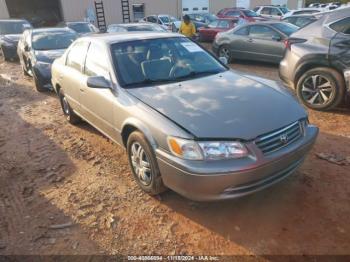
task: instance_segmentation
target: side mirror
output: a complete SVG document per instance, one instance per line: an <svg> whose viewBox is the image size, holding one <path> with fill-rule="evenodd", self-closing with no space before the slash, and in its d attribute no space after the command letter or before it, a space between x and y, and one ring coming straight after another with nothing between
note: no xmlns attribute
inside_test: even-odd
<svg viewBox="0 0 350 262"><path fill-rule="evenodd" d="M228 59L225 57L219 57L219 60L225 65L229 64L228 63Z"/></svg>
<svg viewBox="0 0 350 262"><path fill-rule="evenodd" d="M110 88L112 87L110 81L106 80L104 77L100 76L92 76L94 77L89 77L87 80L87 86L91 88L95 88L104 89Z"/></svg>
<svg viewBox="0 0 350 262"><path fill-rule="evenodd" d="M278 42L282 40L281 36L275 35L272 37L272 40L277 41L278 41Z"/></svg>
<svg viewBox="0 0 350 262"><path fill-rule="evenodd" d="M279 12L277 15L280 16L284 15L283 14Z"/></svg>

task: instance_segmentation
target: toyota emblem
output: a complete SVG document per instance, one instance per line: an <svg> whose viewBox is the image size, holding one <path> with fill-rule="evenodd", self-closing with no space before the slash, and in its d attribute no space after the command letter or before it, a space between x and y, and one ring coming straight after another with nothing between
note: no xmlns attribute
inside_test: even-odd
<svg viewBox="0 0 350 262"><path fill-rule="evenodd" d="M289 140L289 139L287 134L284 134L280 136L280 140L282 144L287 144Z"/></svg>

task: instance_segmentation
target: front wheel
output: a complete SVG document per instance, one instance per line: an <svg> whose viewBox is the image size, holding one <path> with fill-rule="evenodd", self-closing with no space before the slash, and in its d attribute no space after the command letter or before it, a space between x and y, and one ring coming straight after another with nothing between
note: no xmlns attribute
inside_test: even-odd
<svg viewBox="0 0 350 262"><path fill-rule="evenodd" d="M167 190L165 186L164 186L158 166L156 160L155 156L148 142L142 133L135 131L129 136L127 144L127 152L128 156L129 164L132 170L133 175L141 189L151 195L157 195Z"/></svg>
<svg viewBox="0 0 350 262"><path fill-rule="evenodd" d="M340 73L333 69L329 68L323 68L319 68L311 69L303 74L298 81L296 89L297 95L303 104L312 109L321 111L330 110L334 108L339 105L342 101L344 97L346 91L344 80Z"/></svg>
<svg viewBox="0 0 350 262"><path fill-rule="evenodd" d="M227 59L228 63L230 63L232 59L231 53L229 47L226 45L224 45L220 47L218 52L218 56L221 57L225 57Z"/></svg>

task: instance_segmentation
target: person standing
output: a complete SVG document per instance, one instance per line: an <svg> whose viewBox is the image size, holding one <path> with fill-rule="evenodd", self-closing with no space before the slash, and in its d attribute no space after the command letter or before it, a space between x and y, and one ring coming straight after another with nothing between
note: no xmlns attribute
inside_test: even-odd
<svg viewBox="0 0 350 262"><path fill-rule="evenodd" d="M188 15L184 15L183 17L183 21L180 26L179 33L180 33L186 36L186 37L193 38L195 37L196 31L195 25L191 22L190 17Z"/></svg>

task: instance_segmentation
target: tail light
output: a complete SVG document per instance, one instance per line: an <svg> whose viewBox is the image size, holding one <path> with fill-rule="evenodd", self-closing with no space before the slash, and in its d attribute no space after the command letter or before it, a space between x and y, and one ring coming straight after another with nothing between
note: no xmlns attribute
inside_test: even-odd
<svg viewBox="0 0 350 262"><path fill-rule="evenodd" d="M306 42L307 41L306 39L294 38L289 38L284 40L284 44L286 48L290 49L293 44Z"/></svg>

